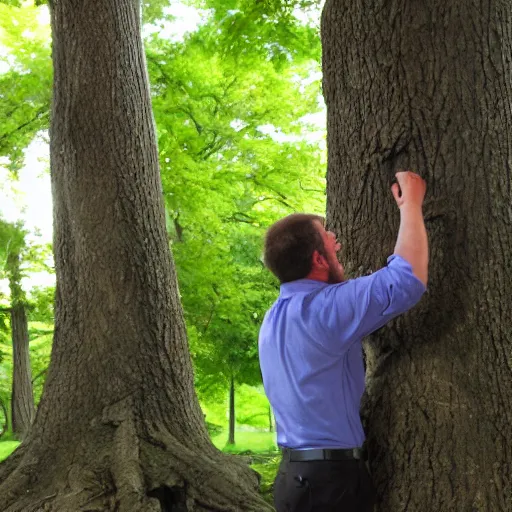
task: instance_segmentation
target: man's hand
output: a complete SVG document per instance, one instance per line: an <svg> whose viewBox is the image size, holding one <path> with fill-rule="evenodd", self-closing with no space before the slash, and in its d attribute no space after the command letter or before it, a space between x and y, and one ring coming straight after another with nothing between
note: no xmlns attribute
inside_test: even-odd
<svg viewBox="0 0 512 512"><path fill-rule="evenodd" d="M426 182L417 174L410 171L400 171L395 174L397 182L392 185L391 189L395 200L399 208L405 205L413 205L421 208L422 206L426 190Z"/></svg>
<svg viewBox="0 0 512 512"><path fill-rule="evenodd" d="M396 173L397 183L392 185L392 192L400 211L400 226L394 253L409 262L412 268L414 275L426 285L428 278L428 243L422 210L422 206L426 190L426 182L418 175L410 171Z"/></svg>

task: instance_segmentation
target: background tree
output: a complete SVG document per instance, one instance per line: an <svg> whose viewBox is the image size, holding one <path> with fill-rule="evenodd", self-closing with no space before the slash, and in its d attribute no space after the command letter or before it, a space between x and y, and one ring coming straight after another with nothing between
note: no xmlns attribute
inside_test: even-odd
<svg viewBox="0 0 512 512"><path fill-rule="evenodd" d="M29 350L29 340L26 296L21 284L21 280L23 276L22 263L23 254L26 250L25 231L20 224L10 224L0 219L0 253L4 259L2 272L8 277L10 293L9 306L10 325L12 344L12 363L13 373L12 380L11 411L12 431L16 439L24 439L27 434L35 415L35 411Z"/></svg>
<svg viewBox="0 0 512 512"><path fill-rule="evenodd" d="M340 235L344 248L343 258L350 276L377 270L392 251L400 219L388 187L395 172L401 168L415 169L427 180L428 190L424 209L431 249L429 291L416 309L375 334L367 348L368 376L367 423L373 466L382 511L511 511L512 501L510 422L512 418L512 334L511 193L511 111L512 95L510 87L512 5L492 0L483 4L463 2L456 5L434 0L427 2L375 3L328 0L324 8L322 34L325 101L328 109L328 224Z"/></svg>
<svg viewBox="0 0 512 512"><path fill-rule="evenodd" d="M28 320L27 324L30 354L29 358L32 377L31 384L33 391L33 402L37 405L41 395L50 359L51 345L53 329L53 312L54 288L38 288L30 290L29 295L26 299L25 307ZM14 376L12 332L10 318L11 309L9 296L2 298L0 293L0 345L0 402L0 437L6 433L11 438L13 434L10 411L13 392L13 380ZM24 271L34 268L34 262L23 260Z"/></svg>
<svg viewBox="0 0 512 512"><path fill-rule="evenodd" d="M7 323L7 316L5 313L0 315L0 437L10 430L10 417L9 406L12 389L11 383L12 369L12 365L6 368L5 360L8 352L9 334L9 327Z"/></svg>
<svg viewBox="0 0 512 512"><path fill-rule="evenodd" d="M85 506L105 510L159 510L162 506L206 510L265 510L269 508L256 494L256 477L245 465L216 451L211 444L193 388L193 380L175 274L168 247L147 76L141 38L139 1L93 2L78 5L72 0L52 4L54 83L51 136L51 165L54 196L55 261L57 280L55 327L52 360L44 393L30 437L0 468L0 509L5 510L29 510L43 507L55 510L74 510Z"/></svg>

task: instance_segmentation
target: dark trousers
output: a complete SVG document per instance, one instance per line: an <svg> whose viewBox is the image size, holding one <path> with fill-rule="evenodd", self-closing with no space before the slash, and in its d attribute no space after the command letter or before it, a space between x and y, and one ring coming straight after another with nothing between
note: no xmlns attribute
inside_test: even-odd
<svg viewBox="0 0 512 512"><path fill-rule="evenodd" d="M274 501L277 512L372 512L376 496L373 484L364 461L352 459L336 461L326 460L299 462L291 462L283 457L274 485Z"/></svg>

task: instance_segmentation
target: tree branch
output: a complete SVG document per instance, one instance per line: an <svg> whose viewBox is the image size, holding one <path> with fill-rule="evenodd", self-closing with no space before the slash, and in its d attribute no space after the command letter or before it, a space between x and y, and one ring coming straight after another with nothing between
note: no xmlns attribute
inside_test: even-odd
<svg viewBox="0 0 512 512"><path fill-rule="evenodd" d="M0 136L0 142L7 138L26 127L39 119L46 111L47 113L47 109L40 109L33 118L26 122L20 125L16 128L10 132L8 132Z"/></svg>
<svg viewBox="0 0 512 512"><path fill-rule="evenodd" d="M42 376L46 374L47 374L48 370L49 369L45 369L35 376L32 380L32 384L33 384Z"/></svg>

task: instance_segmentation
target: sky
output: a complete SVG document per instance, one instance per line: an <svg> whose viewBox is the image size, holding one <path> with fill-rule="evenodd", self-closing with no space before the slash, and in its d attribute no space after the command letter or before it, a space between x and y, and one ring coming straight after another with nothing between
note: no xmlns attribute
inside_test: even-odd
<svg viewBox="0 0 512 512"><path fill-rule="evenodd" d="M9 222L23 221L25 226L31 233L30 238L43 243L52 242L52 209L51 186L49 171L49 150L46 133L42 133L25 149L25 163L19 174L19 180L13 180L0 157L0 215ZM165 11L174 17L174 21L167 21L151 26L144 26L143 35L148 36L157 31L162 37L177 41L182 40L185 34L195 30L208 15L207 11L197 9L176 1ZM54 284L55 276L47 273L32 273L21 283L27 292L34 286L48 286ZM287 140L287 135L276 131L274 126L260 126L261 131L280 141ZM9 58L0 42L0 74L9 70ZM38 20L41 25L49 27L50 17L47 7L40 7ZM321 126L325 124L325 113L320 113L304 121ZM297 16L305 21L311 22L315 13L303 14L296 12ZM7 280L0 280L0 294L8 292ZM312 138L322 137L321 132ZM319 79L312 75L311 79ZM24 35L30 38L30 33Z"/></svg>

